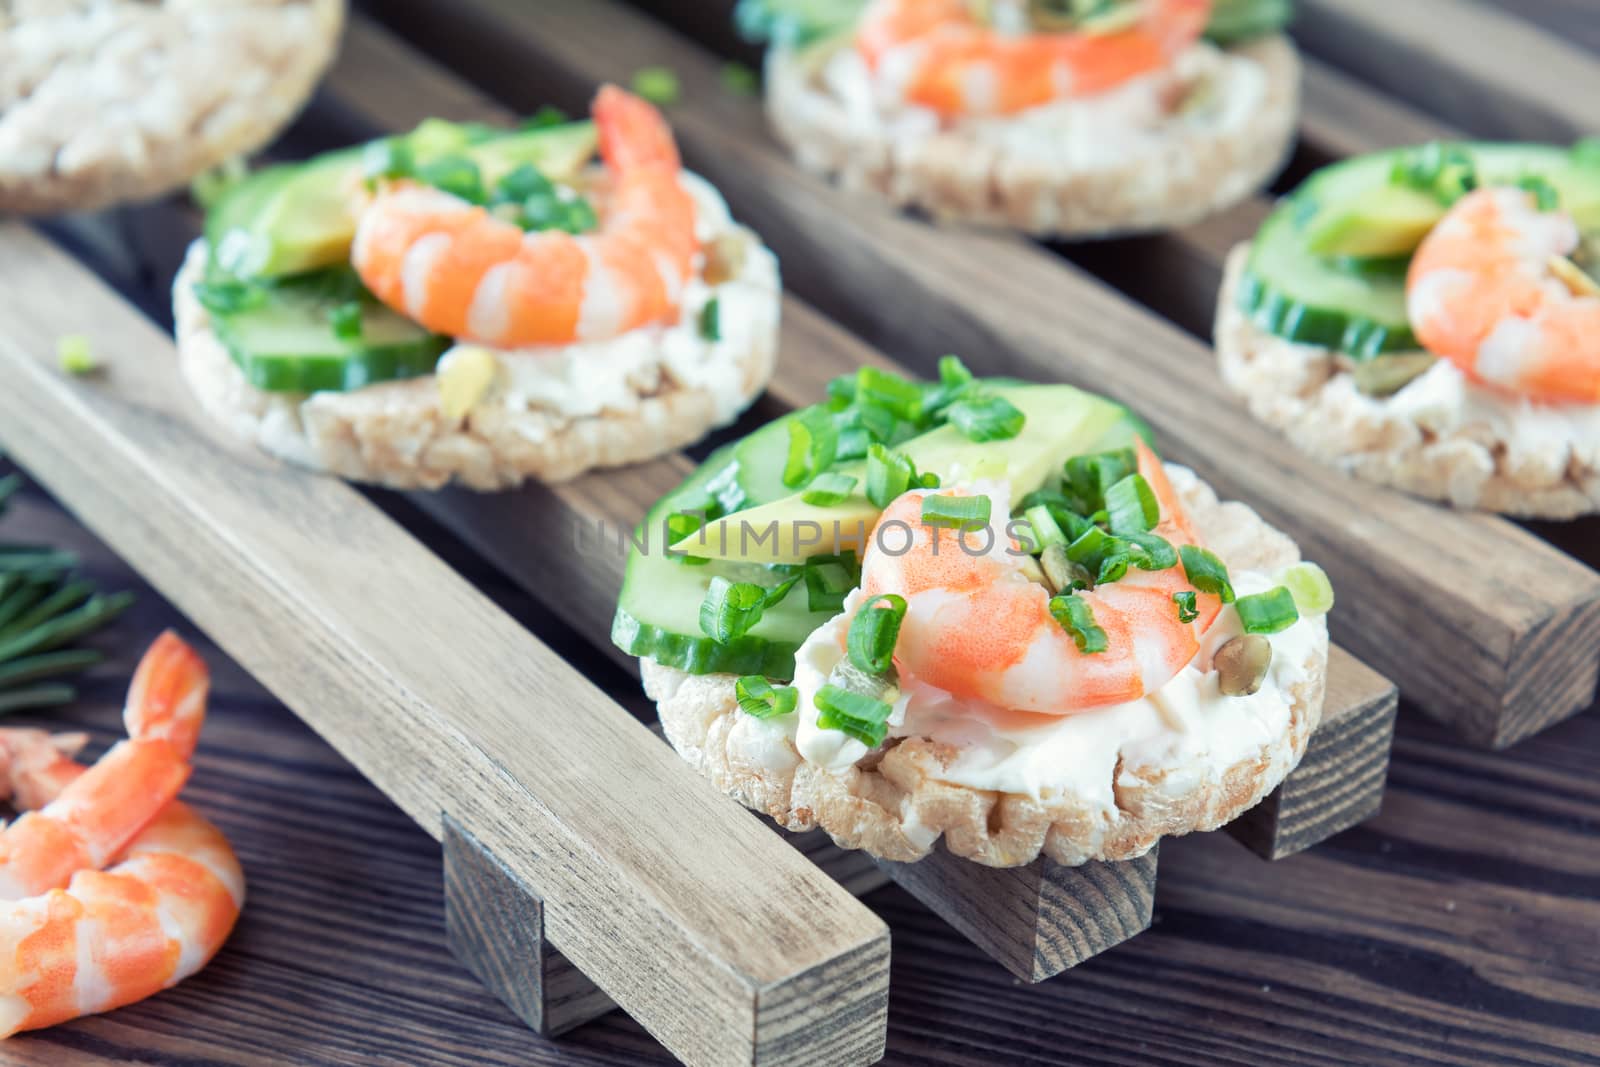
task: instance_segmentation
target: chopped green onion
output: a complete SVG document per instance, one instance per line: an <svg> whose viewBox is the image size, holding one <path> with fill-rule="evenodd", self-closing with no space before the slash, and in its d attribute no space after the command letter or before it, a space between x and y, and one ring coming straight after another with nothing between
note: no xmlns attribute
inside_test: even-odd
<svg viewBox="0 0 1600 1067"><path fill-rule="evenodd" d="M1560 196L1556 188L1546 179L1539 175L1530 174L1522 176L1516 183L1517 187L1533 195L1538 212L1554 212L1560 209Z"/></svg>
<svg viewBox="0 0 1600 1067"><path fill-rule="evenodd" d="M1084 598L1076 594L1061 594L1052 598L1049 603L1050 613L1073 639L1079 651L1088 654L1104 652L1109 646L1107 635L1096 623L1092 607Z"/></svg>
<svg viewBox="0 0 1600 1067"><path fill-rule="evenodd" d="M745 64L737 62L728 62L723 64L720 70L720 81L725 91L738 96L755 96L759 90L759 78L755 71Z"/></svg>
<svg viewBox="0 0 1600 1067"><path fill-rule="evenodd" d="M698 330L702 339L712 342L720 342L721 338L720 319L720 299L714 296L702 307L697 320Z"/></svg>
<svg viewBox="0 0 1600 1067"><path fill-rule="evenodd" d="M199 282L194 287L195 295L204 308L216 315L231 315L263 306L270 297L265 287L232 279L218 279Z"/></svg>
<svg viewBox="0 0 1600 1067"><path fill-rule="evenodd" d="M598 216L591 203L581 196L563 202L563 209L558 218L551 228L561 230L574 235L586 233L595 230L598 226Z"/></svg>
<svg viewBox="0 0 1600 1067"><path fill-rule="evenodd" d="M872 436L861 426L841 428L838 432L835 460L841 462L865 459L874 443Z"/></svg>
<svg viewBox="0 0 1600 1067"><path fill-rule="evenodd" d="M507 173L496 183L493 198L494 203L520 203L532 196L543 194L553 194L554 186L548 177L531 164L526 162L520 164Z"/></svg>
<svg viewBox="0 0 1600 1067"><path fill-rule="evenodd" d="M719 644L726 644L742 636L760 621L767 603L768 590L754 583L734 582L720 575L712 578L699 612L699 623L702 631Z"/></svg>
<svg viewBox="0 0 1600 1067"><path fill-rule="evenodd" d="M58 338L57 345L58 364L64 372L77 376L92 374L99 369L99 363L95 360L88 337L81 334L70 334Z"/></svg>
<svg viewBox="0 0 1600 1067"><path fill-rule="evenodd" d="M832 464L836 456L838 435L830 417L816 409L808 409L788 420L789 440L782 481L787 488L796 489L812 481Z"/></svg>
<svg viewBox="0 0 1600 1067"><path fill-rule="evenodd" d="M803 501L808 504L824 507L840 504L850 496L858 482L857 478L836 472L827 472L817 476L802 494Z"/></svg>
<svg viewBox="0 0 1600 1067"><path fill-rule="evenodd" d="M951 354L943 356L939 361L938 368L940 383L948 387L957 387L968 384L974 380L973 374L958 356Z"/></svg>
<svg viewBox="0 0 1600 1067"><path fill-rule="evenodd" d="M761 719L776 717L791 713L796 709L798 701L798 691L792 686L774 686L764 677L757 675L739 677L735 687L736 698L741 710L754 718Z"/></svg>
<svg viewBox="0 0 1600 1067"><path fill-rule="evenodd" d="M1278 576L1279 581L1289 590L1301 615L1314 616L1327 614L1334 606L1335 598L1333 589L1327 575L1319 565L1308 561L1302 561L1285 568Z"/></svg>
<svg viewBox="0 0 1600 1067"><path fill-rule="evenodd" d="M921 522L927 526L955 528L962 530L975 530L986 526L990 520L993 504L987 495L963 496L930 495L924 498L921 514Z"/></svg>
<svg viewBox="0 0 1600 1067"><path fill-rule="evenodd" d="M842 610L845 596L860 583L859 565L853 552L846 552L836 555L811 557L805 561L803 573L808 599L808 612L837 612Z"/></svg>
<svg viewBox="0 0 1600 1067"><path fill-rule="evenodd" d="M388 137L366 144L362 154L362 164L363 176L368 180L404 178L411 176L415 169L415 162L409 145L402 137Z"/></svg>
<svg viewBox="0 0 1600 1067"><path fill-rule="evenodd" d="M1039 557L1039 564L1051 593L1057 593L1073 589L1091 588L1093 577L1087 569L1080 564L1071 561L1064 545L1057 543L1047 546Z"/></svg>
<svg viewBox="0 0 1600 1067"><path fill-rule="evenodd" d="M991 396L960 400L950 405L945 414L949 423L957 428L968 440L977 443L1015 438L1025 425L1025 415L1003 397Z"/></svg>
<svg viewBox="0 0 1600 1067"><path fill-rule="evenodd" d="M1042 504L1028 509L1025 513L1025 517L1031 528L1032 536L1032 549L1035 554L1041 553L1052 544L1060 544L1064 546L1069 543L1069 539L1056 521L1049 508Z"/></svg>
<svg viewBox="0 0 1600 1067"><path fill-rule="evenodd" d="M528 131L536 130L564 124L569 120L567 114L559 109L549 105L545 105L521 123L521 129Z"/></svg>
<svg viewBox="0 0 1600 1067"><path fill-rule="evenodd" d="M1137 461L1132 449L1121 450L1071 457L1064 466L1064 489L1078 514L1091 515L1103 509L1106 492L1117 482L1136 471Z"/></svg>
<svg viewBox="0 0 1600 1067"><path fill-rule="evenodd" d="M1197 593L1193 591L1183 591L1172 595L1173 600L1177 606L1179 622L1187 624L1194 622L1198 617Z"/></svg>
<svg viewBox="0 0 1600 1067"><path fill-rule="evenodd" d="M484 204L488 198L479 167L470 157L452 154L433 159L417 168L415 175L420 181L473 204Z"/></svg>
<svg viewBox="0 0 1600 1067"><path fill-rule="evenodd" d="M850 624L847 637L847 654L852 664L868 674L879 675L887 673L893 667L893 654L907 606L905 599L895 594L884 594L871 597L860 606Z"/></svg>
<svg viewBox="0 0 1600 1067"><path fill-rule="evenodd" d="M802 573L796 573L782 581L777 585L767 590L764 600L764 607L768 608L776 606L782 602L802 579Z"/></svg>
<svg viewBox="0 0 1600 1067"><path fill-rule="evenodd" d="M1023 497L1018 506L1018 510L1025 514L1031 508L1041 506L1045 507L1066 536L1069 543L1082 535L1090 524L1088 520L1074 511L1072 503L1065 495L1057 490L1047 488L1036 490Z"/></svg>
<svg viewBox="0 0 1600 1067"><path fill-rule="evenodd" d="M1449 206L1479 185L1474 158L1462 145L1434 141L1398 156L1391 169L1390 183L1411 188L1432 196Z"/></svg>
<svg viewBox="0 0 1600 1067"><path fill-rule="evenodd" d="M1126 476L1108 488L1104 494L1110 532L1119 535L1147 532L1156 526L1160 519L1160 507L1153 490L1141 475L1135 473Z"/></svg>
<svg viewBox="0 0 1600 1067"><path fill-rule="evenodd" d="M885 509L896 499L909 489L914 470L909 460L897 453L892 453L882 445L874 443L869 447L866 478L866 494L870 502L880 510Z"/></svg>
<svg viewBox="0 0 1600 1067"><path fill-rule="evenodd" d="M1298 621L1299 617L1294 598L1289 590L1283 586L1277 586L1265 592L1239 597L1235 605L1245 632L1251 634L1273 634L1283 631Z"/></svg>
<svg viewBox="0 0 1600 1067"><path fill-rule="evenodd" d="M632 79L632 88L635 94L647 101L658 106L668 106L677 102L681 95L681 84L677 73L667 66L649 66L636 71Z"/></svg>
<svg viewBox="0 0 1600 1067"><path fill-rule="evenodd" d="M363 332L363 309L360 301L350 301L333 307L329 313L329 317L333 333L339 340L354 343L360 342Z"/></svg>
<svg viewBox="0 0 1600 1067"><path fill-rule="evenodd" d="M887 735L888 720L893 710L891 704L826 683L816 693L813 702L818 711L817 724L819 728L841 731L873 749L881 744Z"/></svg>
<svg viewBox="0 0 1600 1067"><path fill-rule="evenodd" d="M914 423L920 422L923 415L923 392L921 386L869 365L859 368L856 379L856 401L876 404L886 409L899 418Z"/></svg>
<svg viewBox="0 0 1600 1067"><path fill-rule="evenodd" d="M857 393L856 378L854 374L837 376L828 382L826 388L826 393L830 400L830 406L835 406L834 410L842 410L854 403Z"/></svg>
<svg viewBox="0 0 1600 1067"><path fill-rule="evenodd" d="M1189 583L1200 592L1219 596L1224 604L1234 602L1235 596L1226 567L1214 553L1197 545L1182 545L1179 550L1183 567Z"/></svg>
<svg viewBox="0 0 1600 1067"><path fill-rule="evenodd" d="M668 546L681 543L685 539L702 530L706 524L708 517L707 513L677 512L668 516L665 522L667 541ZM669 548L666 553L669 559L688 566L700 566L709 563L709 558L682 552L673 551Z"/></svg>
<svg viewBox="0 0 1600 1067"><path fill-rule="evenodd" d="M1134 566L1141 570L1150 571L1166 570L1178 565L1179 555L1170 542L1157 535L1146 533L1126 533L1118 539L1125 545L1130 546L1130 558Z"/></svg>

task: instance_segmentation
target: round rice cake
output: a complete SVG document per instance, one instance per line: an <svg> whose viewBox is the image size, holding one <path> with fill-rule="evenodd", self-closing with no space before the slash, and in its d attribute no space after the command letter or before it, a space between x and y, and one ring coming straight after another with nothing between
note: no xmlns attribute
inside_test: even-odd
<svg viewBox="0 0 1600 1067"><path fill-rule="evenodd" d="M1227 50L1202 42L1184 54L1167 77L1195 103L1170 116L1151 103L1164 93L1144 83L1113 91L1087 105L1070 101L1000 118L966 119L944 127L933 112L914 108L888 116L877 102L864 65L845 40L802 50L773 47L766 62L767 111L774 128L804 167L837 178L848 189L872 192L897 205L922 209L938 219L999 225L1043 236L1087 238L1165 229L1195 223L1246 199L1276 175L1292 146L1299 101L1300 61L1288 38L1273 35ZM1071 107L1106 107L1093 121L1070 122Z"/></svg>
<svg viewBox="0 0 1600 1067"><path fill-rule="evenodd" d="M32 214L93 209L115 202L150 198L184 185L205 170L260 148L288 124L306 101L334 55L345 15L344 0L13 0L0 6L0 211Z"/></svg>
<svg viewBox="0 0 1600 1067"><path fill-rule="evenodd" d="M656 702L665 734L683 758L729 795L794 831L823 827L841 847L863 849L882 859L911 863L928 855L942 835L950 852L989 866L1018 866L1044 855L1066 865L1131 859L1146 853L1163 836L1214 829L1254 806L1297 765L1321 720L1328 650L1326 619L1316 616L1291 627L1300 654L1271 668L1283 685L1248 698L1220 700L1204 731L1216 744L1187 740L1177 725L1150 726L1151 719L1112 719L1122 707L1071 716L1106 741L1069 781L1029 793L977 788L951 779L964 758L965 736L895 736L839 774L806 760L792 733L751 718L737 706L734 675L693 675L646 660L640 661L646 693ZM1203 540L1235 572L1274 571L1300 559L1296 545L1243 504L1221 501L1188 469L1169 465L1170 477Z"/></svg>
<svg viewBox="0 0 1600 1067"><path fill-rule="evenodd" d="M1279 430L1302 452L1358 477L1463 508L1481 508L1514 516L1565 519L1600 511L1600 406L1539 404L1505 396L1472 382L1448 360L1436 360L1427 371L1387 397L1362 393L1339 354L1330 349L1288 341L1257 327L1238 304L1239 289L1250 252L1246 243L1229 253L1213 333L1222 378L1257 418Z"/></svg>
<svg viewBox="0 0 1600 1067"><path fill-rule="evenodd" d="M269 453L304 467L395 489L436 489L453 481L482 492L513 488L528 480L561 482L593 469L643 461L686 446L736 419L769 382L777 360L781 290L777 260L752 231L731 221L720 195L703 180L685 173L684 181L700 208L697 225L705 251L701 274L684 289L678 322L640 328L606 342L497 353L496 382L462 419L445 414L436 375L386 382L347 392L273 393L252 387L215 332L194 288L205 272L208 250L204 240L195 240L173 285L175 329L181 369L192 392L209 414ZM700 311L714 299L718 305L716 338L701 335Z"/></svg>

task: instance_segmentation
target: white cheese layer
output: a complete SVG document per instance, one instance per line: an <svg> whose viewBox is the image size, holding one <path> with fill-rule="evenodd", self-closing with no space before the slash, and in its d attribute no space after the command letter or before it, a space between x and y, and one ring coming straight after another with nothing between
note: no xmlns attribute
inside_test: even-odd
<svg viewBox="0 0 1600 1067"><path fill-rule="evenodd" d="M726 202L711 184L685 171L681 184L695 199L697 235L706 248L721 242L737 243L734 276L713 285L704 280L705 256L699 257L693 275L682 291L677 321L638 328L608 340L495 351L501 369L495 400L512 411L543 409L574 417L633 412L643 397L659 391L664 379L683 387L708 390L717 402L717 422L730 422L744 406L743 382L736 369L744 353L758 349L776 330L780 285L776 257L732 220ZM718 340L701 335L701 312L714 298L717 302ZM444 354L439 371L444 374L462 351L474 347L462 344Z"/></svg>
<svg viewBox="0 0 1600 1067"><path fill-rule="evenodd" d="M954 747L957 755L940 777L956 784L1034 797L1071 794L1112 811L1119 759L1124 777L1143 768L1172 772L1187 766L1227 768L1283 735L1289 724L1293 688L1305 679L1306 665L1326 632L1323 618L1305 618L1271 638L1273 661L1261 689L1249 696L1221 695L1211 658L1219 647L1242 632L1237 612L1226 606L1208 632L1194 661L1156 693L1128 703L1064 716L1023 715L980 702L961 699L934 687L909 680L891 715L889 737L923 737ZM849 620L861 597L859 589L848 598L843 612L809 636L796 656L797 712L782 719L760 722L742 738L772 752L787 735L803 759L837 774L867 755L867 746L841 732L818 728L814 696L841 658ZM1246 570L1231 576L1239 596L1262 592L1277 584L1269 575Z"/></svg>

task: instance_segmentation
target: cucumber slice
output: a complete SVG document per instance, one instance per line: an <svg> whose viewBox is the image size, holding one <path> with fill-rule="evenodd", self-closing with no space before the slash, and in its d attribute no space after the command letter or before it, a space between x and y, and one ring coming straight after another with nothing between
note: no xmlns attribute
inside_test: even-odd
<svg viewBox="0 0 1600 1067"><path fill-rule="evenodd" d="M352 273L342 284L323 273L277 284L267 289L265 299L235 311L212 311L213 330L252 385L267 392L351 391L378 382L430 374L451 341L428 331L365 296L358 297L361 313L359 338L347 339L336 336L331 319L334 310L350 302L349 293L361 291Z"/></svg>
<svg viewBox="0 0 1600 1067"><path fill-rule="evenodd" d="M1359 361L1393 352L1414 351L1419 346L1408 322L1405 294L1407 255L1363 259L1318 256L1310 250L1311 236L1360 225L1361 205L1390 188L1390 176L1401 149L1357 158L1319 170L1278 206L1258 232L1238 294L1239 306L1259 328L1291 341L1331 348ZM1574 215L1585 230L1600 226L1600 169L1564 148L1536 145L1472 143L1462 146L1472 155L1483 185L1509 184L1528 174L1544 176L1558 190L1563 209Z"/></svg>

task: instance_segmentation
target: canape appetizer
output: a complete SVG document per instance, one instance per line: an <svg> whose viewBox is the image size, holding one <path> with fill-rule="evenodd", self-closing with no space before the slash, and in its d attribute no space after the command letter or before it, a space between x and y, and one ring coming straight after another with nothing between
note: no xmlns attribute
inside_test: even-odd
<svg viewBox="0 0 1600 1067"><path fill-rule="evenodd" d="M1321 717L1332 593L1325 575L1245 505L1220 502L1191 471L1159 461L1137 420L1117 404L1070 387L974 379L950 356L938 383L916 384L868 367L831 385L829 402L790 414L716 453L652 510L634 540L612 638L641 661L644 684L678 753L725 791L792 830L822 827L841 845L900 862L922 859L943 836L950 851L992 867L1026 864L1042 854L1067 864L1138 857L1164 836L1217 827L1253 805L1295 766Z"/></svg>
<svg viewBox="0 0 1600 1067"><path fill-rule="evenodd" d="M70 758L85 742L84 735L55 735L27 728L0 728L0 795L22 812L0 835L0 1038L127 1005L166 989L202 969L226 941L242 908L246 884L238 860L220 831L176 797L191 772L190 761L204 717L210 675L198 655L169 631L144 655L130 687L124 716L129 735L88 768Z"/></svg>
<svg viewBox="0 0 1600 1067"><path fill-rule="evenodd" d="M746 33L773 40L766 62L767 109L774 127L804 166L939 218L1001 225L1040 235L1090 237L1167 228L1197 221L1245 199L1274 175L1291 145L1299 91L1299 60L1280 30L1288 17L1288 0L967 0L744 0L739 9Z"/></svg>
<svg viewBox="0 0 1600 1067"><path fill-rule="evenodd" d="M408 135L257 172L216 201L175 283L174 300L182 370L203 407L269 452L305 466L393 487L438 487L453 479L480 491L569 478L593 467L625 464L669 452L734 419L766 385L775 361L779 299L777 261L753 233L731 221L725 202L708 183L682 169L670 129L653 106L608 86L595 97L592 122L532 121L519 131L430 120ZM589 164L597 146L604 166Z"/></svg>
<svg viewBox="0 0 1600 1067"><path fill-rule="evenodd" d="M344 0L236 0L215 4L141 0L99 0L87 2L0 3L0 212L40 213L94 209L113 202L149 198L182 186L203 172L268 143L300 111L335 52L345 13Z"/></svg>
<svg viewBox="0 0 1600 1067"><path fill-rule="evenodd" d="M1252 242L1231 253L1219 302L1215 343L1224 378L1258 417L1285 432L1299 449L1361 477L1453 504L1527 516L1567 518L1600 508L1600 142L1586 142L1570 150L1541 145L1435 144L1348 160L1317 172L1279 205Z"/></svg>

